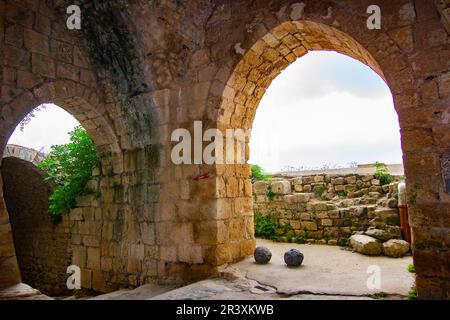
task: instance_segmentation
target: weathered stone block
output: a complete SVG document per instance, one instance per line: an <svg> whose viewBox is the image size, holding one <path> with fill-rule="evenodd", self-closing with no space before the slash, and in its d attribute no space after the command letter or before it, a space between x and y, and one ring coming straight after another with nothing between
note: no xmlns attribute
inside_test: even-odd
<svg viewBox="0 0 450 320"><path fill-rule="evenodd" d="M272 191L277 194L289 194L291 191L291 186L289 181L285 180L283 181L278 181L274 182L270 185L272 186Z"/></svg>
<svg viewBox="0 0 450 320"><path fill-rule="evenodd" d="M409 243L403 240L395 239L391 239L384 243L383 244L383 252L388 256L396 258L401 257L408 253L410 248L410 247Z"/></svg>
<svg viewBox="0 0 450 320"><path fill-rule="evenodd" d="M350 244L351 246L356 252L361 253L367 255L377 255L381 254L382 250L382 246L380 242L379 242L374 238L364 235L354 235L350 237Z"/></svg>

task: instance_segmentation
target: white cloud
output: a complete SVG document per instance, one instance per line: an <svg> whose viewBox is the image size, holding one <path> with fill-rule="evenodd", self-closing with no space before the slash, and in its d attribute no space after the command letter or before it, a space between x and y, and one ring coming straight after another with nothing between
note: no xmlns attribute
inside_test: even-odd
<svg viewBox="0 0 450 320"><path fill-rule="evenodd" d="M302 67L301 63L305 56L293 64L274 80L260 103L253 125L252 136L250 144L250 163L256 163L271 171L278 171L287 165L317 167L327 164L345 165L351 162L365 163L379 161L390 163L402 163L402 157L398 118L393 106L392 97L388 88L382 80L376 75L378 83L371 83L379 93L376 95L363 93L368 90L359 83L355 85L348 85L344 90L334 86L342 76L331 73L323 74L321 88L317 88L317 82L309 82L309 73L296 74ZM311 89L323 93L304 96L294 89L297 81L303 82L303 90ZM327 56L304 61L309 70L314 70L313 65L318 64L323 65L327 63ZM360 75L361 78L373 76L374 72L355 60L350 61L363 69L356 72L369 73ZM332 63L339 63L339 58L333 56ZM350 59L339 55L344 59Z"/></svg>

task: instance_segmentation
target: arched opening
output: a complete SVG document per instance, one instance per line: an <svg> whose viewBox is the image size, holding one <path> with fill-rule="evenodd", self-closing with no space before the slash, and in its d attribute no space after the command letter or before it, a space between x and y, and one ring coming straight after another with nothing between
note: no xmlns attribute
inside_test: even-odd
<svg viewBox="0 0 450 320"><path fill-rule="evenodd" d="M3 110L15 110L2 118L2 149L6 155L16 157L21 155L28 161L34 162L43 156L38 151L48 152L51 145L61 143L68 140L68 136L61 140L53 138L51 143L41 145L45 135L52 134L51 125L65 131L72 125L78 123L88 132L94 143L100 160L100 167L93 172L94 176L90 186L93 191L76 199L76 210L86 211L86 215L72 219L73 214L64 215L60 225L54 225L51 217L44 214L44 207L49 203L42 199L49 191L45 189L46 184L41 181L34 184L42 187L40 192L33 195L29 192L34 187L28 184L17 184L17 179L24 179L22 173L28 172L35 177L35 181L43 178L41 173L30 162L22 172L4 173L7 185L2 183L2 189L8 187L1 200L3 221L11 221L11 226L8 222L2 230L1 236L8 251L2 252L2 262L0 266L3 276L1 280L2 286L14 285L28 280L44 293L55 295L68 293L65 282L67 278L66 269L72 263L82 268L86 268L87 250L87 242L89 237L91 251L100 251L99 244L102 238L101 228L94 228L94 215L97 209L97 219L101 219L101 213L98 202L102 200L104 190L111 189L112 181L105 182L100 191L100 179L107 177L112 178L123 170L122 152L119 146L118 139L106 115L101 113L103 107L96 98L95 93L82 86L78 86L78 90L84 98L77 95L77 85L68 81L59 81L52 83L47 83L35 88L31 97L26 93L18 97L9 104L5 105ZM30 145L42 150L31 151L13 146L7 146L7 142L14 131L20 132L21 125L29 120L30 114L36 107L53 103L57 105L56 118L47 120L42 123L34 122L24 126L36 126L37 133L29 135L26 127L21 137L15 135L12 140L16 142L33 138ZM27 199L17 199L18 194L35 198L39 193L40 201L39 208L30 207L21 202ZM40 264L33 260L49 258L52 251L59 253L52 267L42 270L52 259ZM69 115L69 127L61 128L61 114ZM28 233L20 228L32 228L34 219L38 219L40 228ZM5 169L11 168L15 165L24 165L22 160L14 164L10 158L5 160ZM51 109L55 110L54 105L35 113L38 117ZM94 289L99 290L106 286L102 280ZM92 287L91 278L84 277L85 281ZM21 240L16 248L12 238ZM30 217L34 213L41 216L40 220L36 216ZM84 237L86 238L85 243L77 239ZM41 238L33 242L32 236ZM100 264L95 266L100 273ZM9 207L13 208L13 212L8 212ZM10 215L20 213L20 217ZM92 225L89 230L85 224ZM41 271L39 278L35 273ZM29 236L23 238L24 232ZM27 274L21 277L21 273Z"/></svg>
<svg viewBox="0 0 450 320"><path fill-rule="evenodd" d="M371 54L359 43L347 34L334 28L323 24L303 20L285 22L273 29L258 40L247 50L239 53L243 55L233 70L224 87L218 119L218 125L219 129L239 128L248 129L252 127L256 112L261 100L272 82L284 69L299 58L311 51L335 51L351 57L368 66L386 81L386 77L391 80L394 73L401 69L405 72L404 67L395 67L386 75ZM234 203L234 217L223 224L241 225L246 231L254 229L250 219L253 199L245 194L245 188L241 188L241 193L230 202ZM249 177L239 170L239 175L231 174L232 170L230 165L218 165L219 179L226 187L238 179L238 185L243 186L249 184ZM232 238L231 231L228 245L240 245L242 256L251 254L253 250L250 246L242 246L249 240L248 235L242 239ZM389 86L396 102L396 95L401 91L395 81L390 81ZM316 232L314 238L318 238L319 227L310 225L311 231ZM346 239L356 230L352 230L350 224L343 227L349 230ZM328 216L324 224L334 226L334 222ZM382 186L370 186L373 192ZM337 232L331 234L337 238L332 241L339 241ZM247 149L247 161L249 158L249 150ZM281 190L285 187L281 182ZM288 220L287 226L292 227ZM314 181L320 184L324 181ZM291 185L289 185L289 194L291 191ZM222 214L218 208L218 215ZM224 198L229 198L227 194Z"/></svg>
<svg viewBox="0 0 450 320"><path fill-rule="evenodd" d="M271 84L262 98L257 110L252 128L249 163L261 165L266 171L275 173L295 170L300 171L319 169L337 169L359 164L369 164L377 161L389 164L402 164L402 156L400 132L397 114L394 109L392 94L383 79L359 61L333 51L312 51L288 66Z"/></svg>
<svg viewBox="0 0 450 320"><path fill-rule="evenodd" d="M312 51L291 64L274 79L261 100L256 112L249 144L252 172L260 172L254 168L262 167L269 175L252 175L253 187L253 207L257 245L267 247L275 253L271 265L285 264L278 258L293 246L305 254L306 266L295 271L278 272L276 277L265 276L265 283L277 287L291 281L290 290L330 293L370 294L376 291L366 286L364 279L368 266L376 263L380 270L389 270L390 277L384 277L379 290L387 294L407 296L414 283L413 277L407 270L407 265L414 263L410 254L410 228L401 216L398 201L398 184L404 180L399 124L390 90L378 75L357 60L331 51ZM252 275L256 278L263 279L255 268ZM360 238L368 243L359 243ZM327 269L332 264L334 269Z"/></svg>
<svg viewBox="0 0 450 320"><path fill-rule="evenodd" d="M69 213L73 203L63 207L64 201L74 201L69 199L75 191L77 195L87 194L85 182L81 182L80 189L72 183L71 192L62 190L60 186L71 182L65 178L69 175L90 174L95 167L83 168L88 163L81 157L96 157L93 148L84 147L81 143L93 145L89 138L81 141L84 130L76 119L61 108L53 104L45 104L38 107L24 117L11 136L3 156L1 170L3 185L3 196L9 216L14 245L15 253L22 282L48 296L57 296L72 295L66 284L67 276L66 270L72 263L71 230L72 225ZM59 152L60 156L54 160L70 164L60 157L70 157L70 162L79 160L79 171L70 173L69 169L62 167L54 168L46 158L52 153ZM69 142L73 148L77 148L77 155L70 154L70 147L65 147ZM48 180L51 175L62 171L60 178ZM51 198L59 186L60 193L57 200ZM56 208L51 211L51 206ZM47 165L41 167L41 163Z"/></svg>

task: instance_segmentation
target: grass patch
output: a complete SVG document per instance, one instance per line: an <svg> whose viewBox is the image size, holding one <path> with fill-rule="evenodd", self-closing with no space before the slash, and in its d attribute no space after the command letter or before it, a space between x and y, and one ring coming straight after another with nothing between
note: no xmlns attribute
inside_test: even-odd
<svg viewBox="0 0 450 320"><path fill-rule="evenodd" d="M278 227L278 226L275 220L271 217L259 214L255 214L254 218L255 226L255 236L257 237L261 237L270 239L274 239L276 236L275 231Z"/></svg>
<svg viewBox="0 0 450 320"><path fill-rule="evenodd" d="M417 290L415 286L413 286L408 293L408 299L411 300L417 300Z"/></svg>
<svg viewBox="0 0 450 320"><path fill-rule="evenodd" d="M370 298L378 300L384 299L386 296L387 295L383 292L379 292L377 293L376 293L369 295Z"/></svg>

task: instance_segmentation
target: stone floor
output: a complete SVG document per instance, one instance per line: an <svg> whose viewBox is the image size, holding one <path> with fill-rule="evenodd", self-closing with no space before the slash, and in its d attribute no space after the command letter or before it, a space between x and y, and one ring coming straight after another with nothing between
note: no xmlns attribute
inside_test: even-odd
<svg viewBox="0 0 450 320"><path fill-rule="evenodd" d="M371 299L371 295L378 293L384 293L386 299L405 299L414 282L414 275L407 271L407 265L413 262L411 256L396 259L382 256L374 257L365 256L337 246L281 243L258 239L257 245L268 247L272 253L272 259L268 265L259 265L254 263L252 256L236 264L223 268L219 278L205 280L182 287L150 285L142 286L133 290L122 290L90 298L94 300L140 300L144 299L167 300L183 299L188 300L210 300L297 299L301 300L322 299L328 300ZM50 299L30 287L22 284L0 291L0 298L13 299ZM295 248L303 252L305 257L302 265L298 268L289 268L285 266L283 259L284 252L291 248ZM381 281L379 289L367 289L367 279L372 275L367 273L368 266L379 266Z"/></svg>
<svg viewBox="0 0 450 320"><path fill-rule="evenodd" d="M382 256L378 257L370 257L349 251L336 246L316 245L305 245L281 243L258 239L257 244L265 246L271 250L273 255L271 261L268 265L256 265L252 257L223 269L220 278L206 280L159 294L147 295L155 286L146 288L142 287L128 292L123 292L112 299L155 299L160 300L173 299L195 300L199 299L212 300L293 299L309 300L314 299L340 300L357 299L371 299L370 295L383 292L387 299L404 299L414 282L414 275L407 271L408 264L412 263L412 257L407 257L396 259ZM286 268L283 259L284 252L291 248L296 248L303 252L305 256L302 266L298 268ZM379 266L381 274L381 285L379 289L368 289L366 284L369 276L367 268L374 265ZM111 299L111 295L102 295L93 299Z"/></svg>

